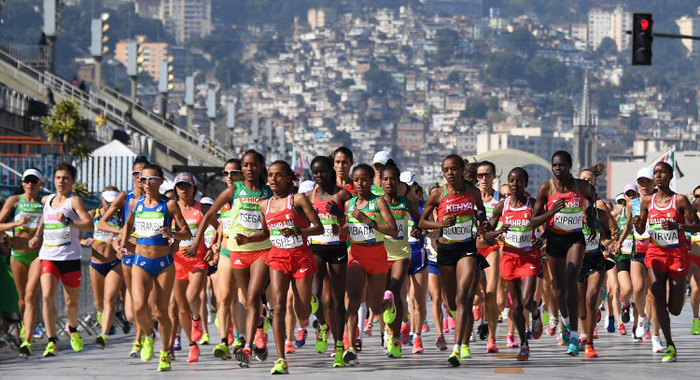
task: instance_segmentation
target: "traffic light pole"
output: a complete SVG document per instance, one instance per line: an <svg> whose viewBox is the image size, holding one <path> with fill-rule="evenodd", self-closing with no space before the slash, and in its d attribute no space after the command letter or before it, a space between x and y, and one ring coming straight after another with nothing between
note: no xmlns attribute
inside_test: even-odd
<svg viewBox="0 0 700 380"><path fill-rule="evenodd" d="M100 56L95 56L93 57L94 61L94 85L97 90L101 90L102 88L102 67L101 63L102 57Z"/></svg>
<svg viewBox="0 0 700 380"><path fill-rule="evenodd" d="M135 76L129 76L130 88L130 97L133 102L136 102L137 98L137 77Z"/></svg>

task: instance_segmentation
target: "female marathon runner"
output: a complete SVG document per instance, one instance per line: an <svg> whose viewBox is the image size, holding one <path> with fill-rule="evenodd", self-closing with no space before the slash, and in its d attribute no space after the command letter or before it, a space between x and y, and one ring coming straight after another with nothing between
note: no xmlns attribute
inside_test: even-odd
<svg viewBox="0 0 700 380"><path fill-rule="evenodd" d="M447 344L444 335L444 319L443 306L449 304L444 301L445 297L441 284L440 276L441 276L437 261L437 238L438 230L428 232L427 236L428 266L428 290L432 303L432 314L437 336L435 345L438 350L443 351L447 349ZM442 187L437 186L430 188L429 197L435 193L440 191ZM437 218L437 214L434 210L433 215L428 216L429 220L433 221ZM421 211L422 216L425 208L425 203Z"/></svg>
<svg viewBox="0 0 700 380"><path fill-rule="evenodd" d="M367 164L360 164L353 170L352 177L357 196L349 200L345 204L347 223L342 229L341 233L349 234L351 247L348 259L347 280L347 296L346 331L349 343L355 341L357 330L357 311L364 297L364 289L367 284L367 300L371 311L376 315L382 314L393 305L385 292L385 302L382 302L382 292L386 288L387 256L384 244L385 234L395 238L398 233L396 224L389 208L384 199L379 196L372 194L371 188L374 176L374 169ZM343 354L344 363L356 363L357 353L355 347L349 347ZM387 323L394 322L388 319Z"/></svg>
<svg viewBox="0 0 700 380"><path fill-rule="evenodd" d="M137 239L132 272L132 295L136 316L145 336L140 356L143 361L150 361L153 356L155 334L152 315L158 320L162 347L159 360L158 371L169 371L171 367L170 345L172 336L173 324L168 312L168 307L171 300L175 276L174 260L171 247L171 238L182 241L192 239L190 231L177 202L160 194L159 189L164 180L162 170L158 165L148 164L141 171L139 179L143 187L144 195L130 201L128 206L129 212L121 239L119 250L121 256L128 254L127 239L133 234ZM147 304L152 291L155 292L155 308L151 311ZM174 223L176 227L174 231L170 228Z"/></svg>
<svg viewBox="0 0 700 380"><path fill-rule="evenodd" d="M0 221L6 220L13 214L13 222L0 224L0 231L12 230L11 270L18 294L19 311L22 318L22 326L20 336L22 343L19 353L25 357L31 355L31 344L34 331L24 327L35 325L37 304L36 300L40 279L41 263L37 260L39 249L29 249L28 243L35 233L41 221L44 200L39 197L39 192L43 185L43 174L35 168L31 168L24 171L22 175L22 193L8 198L0 212Z"/></svg>
<svg viewBox="0 0 700 380"><path fill-rule="evenodd" d="M100 219L95 227L100 231L107 233L117 234L121 234L121 229L110 225L107 221L112 220L115 216L120 217L124 223L127 219L129 211L129 205L131 200L138 199L143 195L143 186L139 180L141 171L148 163L145 157L139 156L133 161L131 174L134 185L133 189L125 192L121 192ZM127 252L121 259L121 267L124 281L126 288L124 307L127 320L135 324L136 330L136 336L130 353L130 357L135 358L139 357L142 346L143 333L138 323L135 312L131 290L131 273L135 252L136 238L130 235L126 242L126 248Z"/></svg>
<svg viewBox="0 0 700 380"><path fill-rule="evenodd" d="M346 314L345 305L345 293L348 247L347 246L347 235L340 235L340 226L345 223L344 204L353 197L348 191L338 186L336 181L337 175L330 159L324 156L316 156L311 163L311 170L316 184L314 188L307 196L317 213L324 228L324 234L312 236L310 240L310 245L315 257L318 271L314 280L314 292L316 299L323 300L315 315L319 323L319 332L316 344L316 351L322 353L326 351L327 345L326 341L329 327L331 327L335 343L335 353L334 366L342 366L344 324Z"/></svg>
<svg viewBox="0 0 700 380"><path fill-rule="evenodd" d="M503 244L500 263L501 269L500 273L505 282L513 304L512 315L521 342L519 355L516 360L527 361L530 353L526 330L528 322L525 318L524 310L529 311L533 318L532 331L532 337L537 340L541 337L543 330L542 318L535 296L537 284L537 276L542 269L540 248L541 244L535 236L536 229L555 213L553 209L535 219L533 211L535 201L527 195L525 190L528 184L528 174L523 168L517 167L510 171L507 178L510 186L510 195L502 200L495 206L490 223L493 231L485 232L486 241L493 241L497 237L502 236Z"/></svg>
<svg viewBox="0 0 700 380"><path fill-rule="evenodd" d="M595 192L588 182L573 177L570 172L572 162L570 154L564 151L556 151L551 160L554 177L540 186L535 207L535 215L540 216L548 210L556 209L556 213L548 219L546 231L547 235L547 244L546 248L554 292L551 302L557 305L562 316L563 327L562 338L563 342L568 345L567 354L577 356L579 352L578 321L579 314L578 305L579 300L577 279L582 265L586 243L582 232L584 221L584 210L595 203ZM591 220L587 220L589 226L592 230L591 239L596 238Z"/></svg>
<svg viewBox="0 0 700 380"><path fill-rule="evenodd" d="M691 335L700 335L700 233L693 233L691 236L691 248L689 258L691 262L691 267L689 276L691 285L691 298L690 298L693 315L693 320L691 330ZM696 214L700 214L699 209L700 211L700 185L693 190L693 207L696 211Z"/></svg>
<svg viewBox="0 0 700 380"><path fill-rule="evenodd" d="M102 329L102 333L96 339L97 348L104 349L107 343L107 338L115 313L115 301L121 288L122 278L121 261L117 258L118 240L117 234L100 231L97 226L103 215L119 195L118 188L109 185L103 190L101 207L89 212L94 224L93 238L91 242L92 250L91 268L90 277L92 288L94 306L97 311L97 319ZM106 222L113 228L120 228L124 225L124 221L118 213Z"/></svg>
<svg viewBox="0 0 700 380"><path fill-rule="evenodd" d="M276 161L270 165L268 173L268 182L273 194L271 198L260 203L260 209L265 222L261 232L248 238L249 242L270 240L272 247L268 254L267 262L270 268L270 276L275 314L273 321L273 330L278 357L271 370L271 374L287 374L288 370L285 354L285 319L288 288L293 290L294 312L301 325L306 325L311 312L311 306L313 275L316 271L316 263L313 253L307 244L307 237L322 234L325 230L311 204L304 194L294 194L293 171L285 161Z"/></svg>
<svg viewBox="0 0 700 380"><path fill-rule="evenodd" d="M336 174L336 185L354 195L355 191L350 175L352 167L354 164L353 152L348 148L343 146L336 149L331 156L333 164L333 168Z"/></svg>
<svg viewBox="0 0 700 380"><path fill-rule="evenodd" d="M217 300L216 293L216 277L218 258L218 254L212 251L214 242L218 240L218 232L219 218L217 218L217 228L210 224L205 231L203 244L205 245L208 268L207 273L207 279L200 295L201 304L200 313L202 320L207 322L202 324L203 332L202 337L199 342L200 345L208 345L210 341L210 337L208 325L211 321L211 312L209 308L215 308ZM200 201L202 215L206 214L213 203L214 199L207 197L202 197Z"/></svg>
<svg viewBox="0 0 700 380"><path fill-rule="evenodd" d="M655 305L655 319L654 323L658 323L666 338L667 348L661 362L671 362L676 360L677 352L671 333L669 314L679 316L685 301L685 292L690 262L688 258L689 244L683 231L700 232L700 223L695 211L686 197L673 191L668 187L673 176L673 167L665 162L659 162L653 168L653 178L658 191L651 196L646 196L642 199L640 216L634 222L636 230L641 233L648 229L652 243L647 250L645 263L650 272L651 283L650 285Z"/></svg>
<svg viewBox="0 0 700 380"><path fill-rule="evenodd" d="M175 268L175 275L174 296L179 313L178 318L189 342L189 351L188 362L199 362L199 348L197 343L202 337L203 333L201 313L201 293L205 285L208 266L205 260L206 246L203 242L195 247L191 239L179 241L178 251L174 254ZM173 181L178 197L178 204L191 234L195 236L200 226L204 214L200 202L193 200L197 190L197 185L193 173L178 173ZM196 248L196 256L189 256L189 248ZM213 221L214 228L218 227L218 222ZM173 332L175 334L179 333L179 329Z"/></svg>
<svg viewBox="0 0 700 380"><path fill-rule="evenodd" d="M83 341L77 329L78 323L79 294L80 290L82 248L80 244L80 231L93 232L93 223L83 204L82 199L72 193L72 187L76 180L77 170L71 164L63 163L56 166L54 177L55 194L46 197L41 221L35 234L29 243L29 249L36 249L41 245L39 256L41 267L41 283L44 323L49 341L44 352L44 357L56 355L56 323L57 317L54 299L59 280L63 283L66 313L68 320L67 330L71 338L71 346L76 353L83 350ZM34 325L26 325L25 332L34 330Z"/></svg>
<svg viewBox="0 0 700 380"><path fill-rule="evenodd" d="M215 215L227 201L231 204L232 220L229 234L228 249L230 253L230 261L236 283L245 295L247 312L245 330L245 335L251 338L261 317L262 309L261 297L269 278L269 271L266 262L271 245L269 240L250 242L249 238L262 230L263 222L260 213L259 202L271 198L272 190L266 185L265 160L261 153L249 149L242 156L241 161L244 180L240 182L235 182L233 187L229 187L220 194L204 218L188 254L193 255L204 234L204 226L208 226L215 219ZM247 343L248 347L239 347L234 354L243 367L248 365L253 354L261 361L267 359L267 338L261 334L259 338ZM226 339L222 336L222 346Z"/></svg>
<svg viewBox="0 0 700 380"><path fill-rule="evenodd" d="M495 342L499 310L501 309L498 305L504 305L506 297L503 287L499 285L500 276L498 264L500 260L499 244L488 245L482 237L477 237L476 243L480 254L485 257L490 266L484 269L485 276L482 280L484 293L483 302L485 311L484 316L488 325L487 353L497 353L498 349ZM498 191L493 188L493 183L496 177L496 166L492 162L486 161L477 163L477 171L476 175L478 188L479 188L486 212L487 221L491 218L494 208L499 202L501 197ZM481 306L482 305L477 305L477 309Z"/></svg>
<svg viewBox="0 0 700 380"><path fill-rule="evenodd" d="M408 239L411 251L411 263L408 271L409 277L408 292L411 305L409 312L410 316L410 329L412 337L413 349L413 354L423 353L424 349L422 339L422 332L427 332L429 328L427 324L427 299L426 299L428 288L428 251L426 247L426 240L425 232L417 228L417 224L420 220L419 218L414 220L411 216L408 222L409 231L409 235ZM407 184L418 201L418 213L421 214L425 203L423 188L418 185L415 181L415 173L411 172L402 172L400 178L402 182ZM415 233L414 230L419 230L421 233Z"/></svg>
<svg viewBox="0 0 700 380"><path fill-rule="evenodd" d="M396 306L384 312L383 321L388 324L391 339L387 340L388 357L398 358L402 355L401 344L407 344L399 339L406 310L404 304L406 296L404 290L411 259L411 250L407 236L412 233L414 238L422 235L420 228L413 228L409 232L408 227L409 216L414 220L420 220L419 208L415 198L410 201L407 196L398 196L400 171L396 166L390 164L384 166L380 173L381 182L384 193L383 198L386 202L396 223L398 233L396 237L386 236L384 242L388 261L387 292L384 299ZM406 331L406 341L408 337L408 331Z"/></svg>
<svg viewBox="0 0 700 380"><path fill-rule="evenodd" d="M619 230L621 231L618 241L619 251L614 257L616 264L617 279L619 284L619 290L622 306L621 310L614 313L616 318L619 314L618 327L618 333L624 336L627 332L624 324L630 321L630 302L632 294L631 262L631 258L634 247L634 240L633 227L630 222L631 218L627 205L631 203L631 194L636 194L636 187L633 183L625 186L625 193L618 202L620 208L618 213L616 222ZM608 332L614 332L615 318L609 318L609 322ZM613 300L613 308L619 304Z"/></svg>
<svg viewBox="0 0 700 380"><path fill-rule="evenodd" d="M426 203L418 227L425 229L441 229L442 234L437 243L438 258L437 258L442 288L446 296L449 313L454 315L456 322L454 346L448 361L452 366L460 366L460 358L470 358L469 339L474 317L472 311L474 295L482 269L489 264L478 254L472 229L476 219L479 232L485 227L486 219L485 211L479 190L464 178L474 176L475 173L465 173L465 164L463 159L456 155L450 155L442 161L442 171L447 183L442 190L432 194ZM428 217L437 209L437 221L429 221Z"/></svg>

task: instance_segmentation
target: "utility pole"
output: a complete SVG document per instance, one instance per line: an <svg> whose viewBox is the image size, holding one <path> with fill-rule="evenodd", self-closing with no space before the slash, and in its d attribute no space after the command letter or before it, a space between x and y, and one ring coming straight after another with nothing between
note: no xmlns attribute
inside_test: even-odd
<svg viewBox="0 0 700 380"><path fill-rule="evenodd" d="M100 90L102 86L102 68L101 64L102 58L109 50L109 47L105 45L108 41L108 37L106 33L109 29L109 24L105 23L109 18L109 13L102 13L99 18L92 19L91 24L91 39L90 52L94 60L94 85L96 89Z"/></svg>

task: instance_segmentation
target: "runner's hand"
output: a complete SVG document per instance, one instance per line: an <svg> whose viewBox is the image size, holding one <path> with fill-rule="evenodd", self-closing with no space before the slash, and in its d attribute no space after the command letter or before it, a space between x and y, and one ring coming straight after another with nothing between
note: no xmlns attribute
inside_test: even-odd
<svg viewBox="0 0 700 380"><path fill-rule="evenodd" d="M36 236L31 239L30 239L28 243L28 247L32 249L38 249L41 243L41 238L37 236Z"/></svg>
<svg viewBox="0 0 700 380"><path fill-rule="evenodd" d="M411 236L414 238L418 239L422 237L423 233L423 232L421 229L417 228L413 228L411 232Z"/></svg>
<svg viewBox="0 0 700 380"><path fill-rule="evenodd" d="M241 234L237 234L234 238L237 244L240 245L245 245L247 242L248 244L249 238L246 236Z"/></svg>
<svg viewBox="0 0 700 380"><path fill-rule="evenodd" d="M672 221L671 221L666 220L661 223L664 230L677 230L679 227L679 223Z"/></svg>
<svg viewBox="0 0 700 380"><path fill-rule="evenodd" d="M552 210L555 214L562 210L565 206L565 200L560 198L553 203Z"/></svg>
<svg viewBox="0 0 700 380"><path fill-rule="evenodd" d="M339 235L340 231L340 226L337 224L332 224L332 231L333 235Z"/></svg>
<svg viewBox="0 0 700 380"><path fill-rule="evenodd" d="M343 215L342 211L341 211L339 206L333 201L331 201L326 204L326 211L333 215L340 217L344 216Z"/></svg>
<svg viewBox="0 0 700 380"><path fill-rule="evenodd" d="M368 224L371 220L366 214L361 211L357 209L355 209L352 214L357 220L361 222L361 223Z"/></svg>
<svg viewBox="0 0 700 380"><path fill-rule="evenodd" d="M163 226L161 227L160 228L160 232L163 238L171 239L173 236L173 234L170 228Z"/></svg>
<svg viewBox="0 0 700 380"><path fill-rule="evenodd" d="M444 218L443 219L442 223L442 227L450 227L455 225L456 223L456 216L452 215L451 215Z"/></svg>
<svg viewBox="0 0 700 380"><path fill-rule="evenodd" d="M183 253L184 256L189 257L195 257L197 253L198 249L198 247L194 245L188 247Z"/></svg>
<svg viewBox="0 0 700 380"><path fill-rule="evenodd" d="M298 236L298 229L294 228L283 228L279 230L281 234L286 237L291 237Z"/></svg>
<svg viewBox="0 0 700 380"><path fill-rule="evenodd" d="M120 260L124 258L124 254L125 255L128 253L126 249L126 247L120 247L117 252L117 258L120 259Z"/></svg>

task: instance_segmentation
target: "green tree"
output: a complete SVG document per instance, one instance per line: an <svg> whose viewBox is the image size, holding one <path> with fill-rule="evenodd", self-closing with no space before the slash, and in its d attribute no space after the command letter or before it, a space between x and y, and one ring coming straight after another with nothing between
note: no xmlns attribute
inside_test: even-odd
<svg viewBox="0 0 700 380"><path fill-rule="evenodd" d="M366 72L363 77L364 80L367 85L369 93L383 93L387 92L391 90L395 87L395 83L394 79L389 72L376 68L372 68Z"/></svg>
<svg viewBox="0 0 700 380"><path fill-rule="evenodd" d="M485 62L485 71L489 78L493 80L500 81L511 82L521 76L524 69L524 63L522 59L512 52L498 52L487 55L484 60Z"/></svg>
<svg viewBox="0 0 700 380"><path fill-rule="evenodd" d="M556 60L540 57L536 57L529 62L525 68L525 76L531 88L540 92L551 92L556 90L565 85L567 81L567 70L566 65Z"/></svg>
<svg viewBox="0 0 700 380"><path fill-rule="evenodd" d="M67 99L55 105L52 115L41 120L49 141L59 141L63 143L65 151L68 155L80 158L86 158L90 156L91 150L84 142L88 140L88 131L89 121L79 115L79 105L72 99Z"/></svg>
<svg viewBox="0 0 700 380"><path fill-rule="evenodd" d="M227 57L217 62L215 73L217 80L221 83L224 88L229 88L233 85L239 83L250 83L253 73L252 69L242 64L238 59L231 57Z"/></svg>
<svg viewBox="0 0 700 380"><path fill-rule="evenodd" d="M485 118L488 112L489 106L484 100L480 98L473 97L467 99L466 110L462 112L461 116L465 117L478 118Z"/></svg>
<svg viewBox="0 0 700 380"><path fill-rule="evenodd" d="M616 43L612 38L605 37L601 42L594 54L600 57L604 57L613 55L617 54L618 50Z"/></svg>
<svg viewBox="0 0 700 380"><path fill-rule="evenodd" d="M443 66L447 65L449 62L455 55L458 50L460 39L458 32L449 28L445 28L437 30L435 38L437 46L437 51L435 57L437 63Z"/></svg>
<svg viewBox="0 0 700 380"><path fill-rule="evenodd" d="M448 75L447 80L448 82L453 83L459 83L461 79L460 77L460 73L457 71L453 71Z"/></svg>

